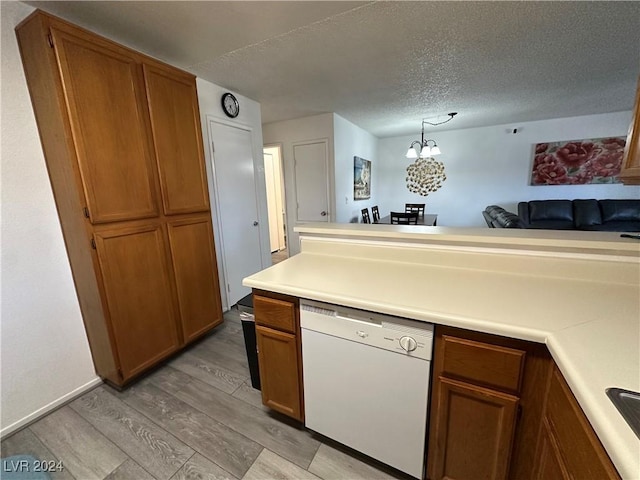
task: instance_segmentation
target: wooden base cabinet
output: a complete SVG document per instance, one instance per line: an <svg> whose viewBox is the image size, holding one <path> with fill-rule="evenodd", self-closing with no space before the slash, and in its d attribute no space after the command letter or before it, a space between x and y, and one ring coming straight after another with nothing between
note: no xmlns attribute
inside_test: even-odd
<svg viewBox="0 0 640 480"><path fill-rule="evenodd" d="M446 327L436 326L427 470L430 479L508 479L514 448L516 427L520 411L521 396L523 392L523 376L527 353L522 344L504 339Z"/></svg>
<svg viewBox="0 0 640 480"><path fill-rule="evenodd" d="M195 77L38 10L15 28L25 73L96 372L104 379L120 387L223 321L195 83Z"/></svg>
<svg viewBox="0 0 640 480"><path fill-rule="evenodd" d="M299 299L274 293L254 290L253 297L261 388L263 404L290 417L300 421L304 420L302 379L301 340L299 316Z"/></svg>
<svg viewBox="0 0 640 480"><path fill-rule="evenodd" d="M534 456L544 404L545 386L549 379L551 357L544 345L437 325L435 337L427 467L427 478L432 479L480 479L531 478L535 460Z"/></svg>
<svg viewBox="0 0 640 480"><path fill-rule="evenodd" d="M549 385L544 415L538 445L536 467L534 478L538 480L571 479L620 479L617 472L558 368L554 366Z"/></svg>
<svg viewBox="0 0 640 480"><path fill-rule="evenodd" d="M618 479L617 472L545 346L540 344L436 325L427 465L427 478L432 480L449 479L534 479L539 480L572 479Z"/></svg>
<svg viewBox="0 0 640 480"><path fill-rule="evenodd" d="M534 478L537 480L569 480L571 477L564 462L556 439L548 422L543 418L538 446L537 463Z"/></svg>
<svg viewBox="0 0 640 480"><path fill-rule="evenodd" d="M432 399L438 412L435 418L434 432L435 444L431 478L448 478L452 479L475 478L506 478L509 470L510 453L512 445L519 398L514 396L462 382L439 377L440 386L437 398Z"/></svg>
<svg viewBox="0 0 640 480"><path fill-rule="evenodd" d="M264 405L301 421L300 383L298 379L297 340L295 335L256 325L257 343L261 376L261 387Z"/></svg>

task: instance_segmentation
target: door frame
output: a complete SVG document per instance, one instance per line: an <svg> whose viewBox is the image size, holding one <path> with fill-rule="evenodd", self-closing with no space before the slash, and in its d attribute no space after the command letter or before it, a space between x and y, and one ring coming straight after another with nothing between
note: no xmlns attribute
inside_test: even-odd
<svg viewBox="0 0 640 480"><path fill-rule="evenodd" d="M282 199L282 205L284 216L282 220L284 222L285 250L289 250L288 219L287 196L285 178L285 165L283 153L283 144L278 142L278 143L263 144L263 150L269 148L278 150L280 174L279 178L280 188Z"/></svg>
<svg viewBox="0 0 640 480"><path fill-rule="evenodd" d="M205 116L206 122L208 159L210 162L211 187L209 194L213 204L211 209L211 213L214 230L214 238L216 245L216 257L219 266L218 271L221 278L220 288L223 311L228 311L232 305L229 305L229 298L227 286L229 276L226 258L226 253L224 239L224 233L222 228L218 182L215 169L215 153L213 147L213 142L211 126L211 122L221 125L247 131L250 135L254 170L254 195L256 202L257 219L261 225L264 219L261 216L258 202L259 192L257 187L255 165L256 152L253 144L254 138L254 127L237 121L229 121L221 117L208 114ZM260 250L260 262L261 270L265 268L264 262L263 239L262 229L258 227L258 235ZM262 149L260 152L260 158L262 158Z"/></svg>

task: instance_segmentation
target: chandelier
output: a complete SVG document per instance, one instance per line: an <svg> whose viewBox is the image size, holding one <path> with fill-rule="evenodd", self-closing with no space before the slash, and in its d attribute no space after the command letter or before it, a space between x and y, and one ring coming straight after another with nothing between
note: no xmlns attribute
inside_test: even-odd
<svg viewBox="0 0 640 480"><path fill-rule="evenodd" d="M441 152L439 148L434 140L429 139L429 140L413 141L407 152L406 157L410 159L422 158L426 158L432 155L439 155ZM417 144L423 147L419 151L413 146ZM429 147L429 142L433 142L433 147Z"/></svg>
<svg viewBox="0 0 640 480"><path fill-rule="evenodd" d="M407 175L406 180L408 190L421 196L425 196L438 190L446 179L444 164L442 162L435 160L434 155L439 155L441 152L435 140L429 139L425 140L424 135L424 127L426 123L434 126L449 122L458 112L448 114L449 119L435 124L422 119L422 133L420 142L417 140L412 142L406 154L406 158L417 160L407 167Z"/></svg>
<svg viewBox="0 0 640 480"><path fill-rule="evenodd" d="M406 158L410 159L425 158L429 157L432 155L437 155L442 153L434 140L430 139L425 140L424 133L425 124L435 126L447 123L453 119L457 114L457 112L453 112L446 115L449 117L443 121L435 123L432 123L424 119L422 121L422 126L421 141L416 140L412 142L406 154ZM433 146L429 146L429 142L433 142ZM418 148L415 148L417 144Z"/></svg>
<svg viewBox="0 0 640 480"><path fill-rule="evenodd" d="M407 187L409 191L425 197L438 190L446 179L444 165L441 161L437 161L432 157L424 159L419 158L412 164L407 167L407 178L406 176Z"/></svg>

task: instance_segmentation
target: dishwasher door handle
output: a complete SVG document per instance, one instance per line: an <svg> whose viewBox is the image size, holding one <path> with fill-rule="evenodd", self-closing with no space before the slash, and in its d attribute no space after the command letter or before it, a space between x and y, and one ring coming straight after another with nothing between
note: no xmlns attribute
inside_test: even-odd
<svg viewBox="0 0 640 480"><path fill-rule="evenodd" d="M374 319L365 317L363 316L361 317L353 315L346 316L342 315L338 315L334 318L347 322L359 324L364 324L368 326L375 327L382 327L382 322Z"/></svg>

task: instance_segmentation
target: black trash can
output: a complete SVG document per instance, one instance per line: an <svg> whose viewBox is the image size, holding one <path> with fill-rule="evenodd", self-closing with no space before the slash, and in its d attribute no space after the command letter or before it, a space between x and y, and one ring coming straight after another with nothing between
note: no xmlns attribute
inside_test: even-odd
<svg viewBox="0 0 640 480"><path fill-rule="evenodd" d="M260 382L259 367L257 349L255 323L253 312L253 299L251 293L238 301L237 306L240 314L243 331L252 387L259 390L261 387Z"/></svg>

